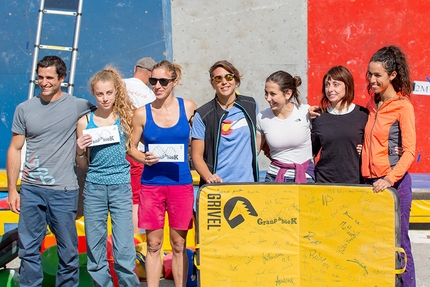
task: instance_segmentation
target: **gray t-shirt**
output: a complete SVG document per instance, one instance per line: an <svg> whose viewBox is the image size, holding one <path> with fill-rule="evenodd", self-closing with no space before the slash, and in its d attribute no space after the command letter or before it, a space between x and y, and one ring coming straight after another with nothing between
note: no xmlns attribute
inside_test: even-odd
<svg viewBox="0 0 430 287"><path fill-rule="evenodd" d="M24 169L22 175L21 183L42 187L54 190L69 190L78 189L77 177L74 170L76 147L76 124L78 119L90 111L94 106L88 101L83 99L79 99L69 94L65 93L58 100L51 102L44 102L38 97L34 97L18 105L15 111L12 128L12 132L26 137L26 152Z"/></svg>

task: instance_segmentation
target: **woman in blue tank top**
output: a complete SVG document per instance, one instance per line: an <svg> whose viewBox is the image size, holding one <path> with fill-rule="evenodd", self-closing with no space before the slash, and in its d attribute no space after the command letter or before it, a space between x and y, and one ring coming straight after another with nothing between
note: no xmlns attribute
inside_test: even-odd
<svg viewBox="0 0 430 287"><path fill-rule="evenodd" d="M112 226L113 248L116 275L120 286L140 286L139 280L134 272L135 264L134 232L132 221L132 197L130 181L129 163L126 159L126 153L131 145L131 121L133 105L122 82L121 77L117 71L109 66L91 77L90 83L91 91L97 102L98 108L93 112L79 119L77 126L77 163L81 168L88 169L84 190L84 213L88 260L87 269L93 280L95 286L114 286L111 277L108 266L106 251L108 213L110 213Z"/></svg>
<svg viewBox="0 0 430 287"><path fill-rule="evenodd" d="M184 100L173 95L173 89L178 83L182 74L181 67L164 60L154 66L149 81L156 96L153 102L136 110L133 116L133 131L132 135L133 143L128 155L146 165L142 174L140 199L138 213L138 227L146 230L148 251L145 264L148 286L158 286L162 267L160 260L160 251L163 241L163 230L166 210L169 214L170 238L173 252L172 263L172 272L176 286L186 286L187 273L186 238L187 232L192 226L194 194L191 175L188 160L188 149L190 133L190 122L197 105L191 100ZM136 149L140 140L144 143L147 152L141 153Z"/></svg>

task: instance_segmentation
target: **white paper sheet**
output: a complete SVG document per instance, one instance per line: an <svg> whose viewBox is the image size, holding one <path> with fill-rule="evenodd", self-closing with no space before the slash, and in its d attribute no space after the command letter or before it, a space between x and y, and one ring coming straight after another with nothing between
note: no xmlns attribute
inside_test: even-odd
<svg viewBox="0 0 430 287"><path fill-rule="evenodd" d="M153 153L159 157L159 162L184 162L184 145L182 144L148 144L148 147L149 151Z"/></svg>
<svg viewBox="0 0 430 287"><path fill-rule="evenodd" d="M89 146L95 146L120 142L120 138L119 133L118 126L114 125L113 126L109 126L90 129L83 130L83 134L90 134L92 137L92 144Z"/></svg>

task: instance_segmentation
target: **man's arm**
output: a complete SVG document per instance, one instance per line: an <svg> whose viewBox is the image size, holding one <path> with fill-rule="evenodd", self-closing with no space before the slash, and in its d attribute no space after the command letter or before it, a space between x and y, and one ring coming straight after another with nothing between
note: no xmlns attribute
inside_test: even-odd
<svg viewBox="0 0 430 287"><path fill-rule="evenodd" d="M15 213L20 214L20 196L17 191L16 185L18 180L21 164L21 150L24 145L25 141L25 136L19 134L13 133L10 145L8 149L6 166L8 185L8 202L10 210Z"/></svg>
<svg viewBox="0 0 430 287"><path fill-rule="evenodd" d="M84 116L78 120L77 125L76 133L77 137L76 156L76 162L78 166L84 170L87 170L89 162L88 155L89 154L88 147L92 142L92 138L90 134L83 135L83 130L86 130L85 129L87 125L87 118L88 117Z"/></svg>

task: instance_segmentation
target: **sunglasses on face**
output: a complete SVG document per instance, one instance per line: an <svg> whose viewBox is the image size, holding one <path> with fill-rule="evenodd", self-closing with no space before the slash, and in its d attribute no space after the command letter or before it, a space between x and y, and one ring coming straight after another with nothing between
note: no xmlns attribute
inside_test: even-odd
<svg viewBox="0 0 430 287"><path fill-rule="evenodd" d="M161 86L167 86L172 80L173 82L173 79L161 78L156 78L150 77L149 79L149 83L154 86L155 86L157 82L159 82Z"/></svg>
<svg viewBox="0 0 430 287"><path fill-rule="evenodd" d="M216 76L215 76L212 78L214 82L218 84L219 83L221 83L223 78L224 78L229 82L233 80L235 75L230 73L231 74L227 74L223 76L220 75Z"/></svg>

